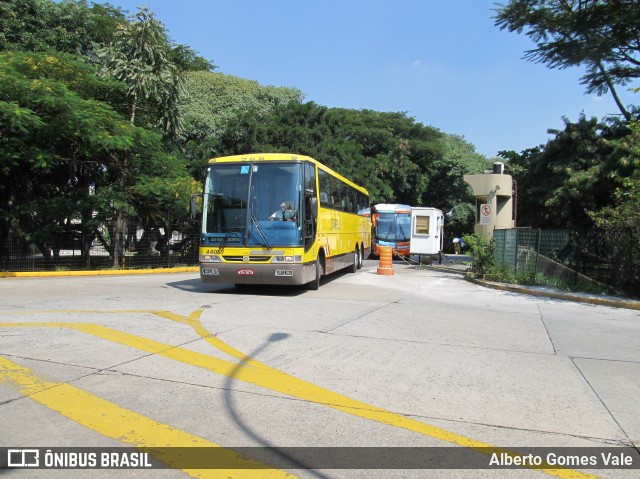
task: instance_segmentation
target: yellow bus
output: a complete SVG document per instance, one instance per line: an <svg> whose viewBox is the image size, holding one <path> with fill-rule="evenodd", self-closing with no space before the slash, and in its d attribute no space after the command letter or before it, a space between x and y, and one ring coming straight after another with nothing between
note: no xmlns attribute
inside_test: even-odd
<svg viewBox="0 0 640 479"><path fill-rule="evenodd" d="M199 252L200 276L204 282L231 283L237 286L252 284L308 285L309 289L318 289L321 277L343 268L355 272L362 267L363 258L370 253L371 237L370 219L356 214L361 210L369 207L368 191L308 156L277 153L257 153L216 158L209 160L202 200L202 226Z"/></svg>

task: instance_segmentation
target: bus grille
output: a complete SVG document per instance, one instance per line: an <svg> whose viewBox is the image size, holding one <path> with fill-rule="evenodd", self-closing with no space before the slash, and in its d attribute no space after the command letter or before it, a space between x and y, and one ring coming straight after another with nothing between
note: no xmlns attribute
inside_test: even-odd
<svg viewBox="0 0 640 479"><path fill-rule="evenodd" d="M271 256L255 255L251 255L247 257L249 258L249 262L268 262L271 258ZM244 262L244 256L239 256L223 255L223 259L228 262Z"/></svg>

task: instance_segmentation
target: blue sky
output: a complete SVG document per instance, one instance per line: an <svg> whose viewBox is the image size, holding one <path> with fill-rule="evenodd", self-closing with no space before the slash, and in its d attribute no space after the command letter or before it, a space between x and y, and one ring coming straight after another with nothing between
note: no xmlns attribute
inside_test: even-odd
<svg viewBox="0 0 640 479"><path fill-rule="evenodd" d="M547 142L549 128L562 129L564 116L575 122L582 111L588 117L619 113L610 95L586 95L579 81L583 69L554 70L522 59L525 51L535 46L525 35L500 31L493 22L495 2L485 0L195 0L109 0L110 4L122 7L132 13L141 5L147 5L164 24L172 40L189 46L218 67L217 72L254 80L264 85L294 87L304 92L305 100L331 107L406 112L418 122L435 127L446 133L461 135L482 154L492 158L501 150L523 150ZM620 88L625 105L639 100L636 95Z"/></svg>

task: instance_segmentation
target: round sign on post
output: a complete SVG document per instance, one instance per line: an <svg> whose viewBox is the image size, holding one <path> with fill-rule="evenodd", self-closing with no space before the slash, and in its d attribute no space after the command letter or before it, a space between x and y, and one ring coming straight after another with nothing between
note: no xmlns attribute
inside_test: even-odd
<svg viewBox="0 0 640 479"><path fill-rule="evenodd" d="M480 207L480 224L487 225L493 224L492 223L492 206L489 204L481 204Z"/></svg>

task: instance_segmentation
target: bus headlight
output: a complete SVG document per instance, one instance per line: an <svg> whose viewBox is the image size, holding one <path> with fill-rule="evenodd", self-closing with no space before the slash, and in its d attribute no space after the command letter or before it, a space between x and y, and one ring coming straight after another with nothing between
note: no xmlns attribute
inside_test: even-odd
<svg viewBox="0 0 640 479"><path fill-rule="evenodd" d="M302 256L300 255L297 255L293 256L275 256L272 261L275 263L301 263L302 261Z"/></svg>
<svg viewBox="0 0 640 479"><path fill-rule="evenodd" d="M202 263L218 263L222 262L221 257L218 255L199 255L199 261Z"/></svg>

